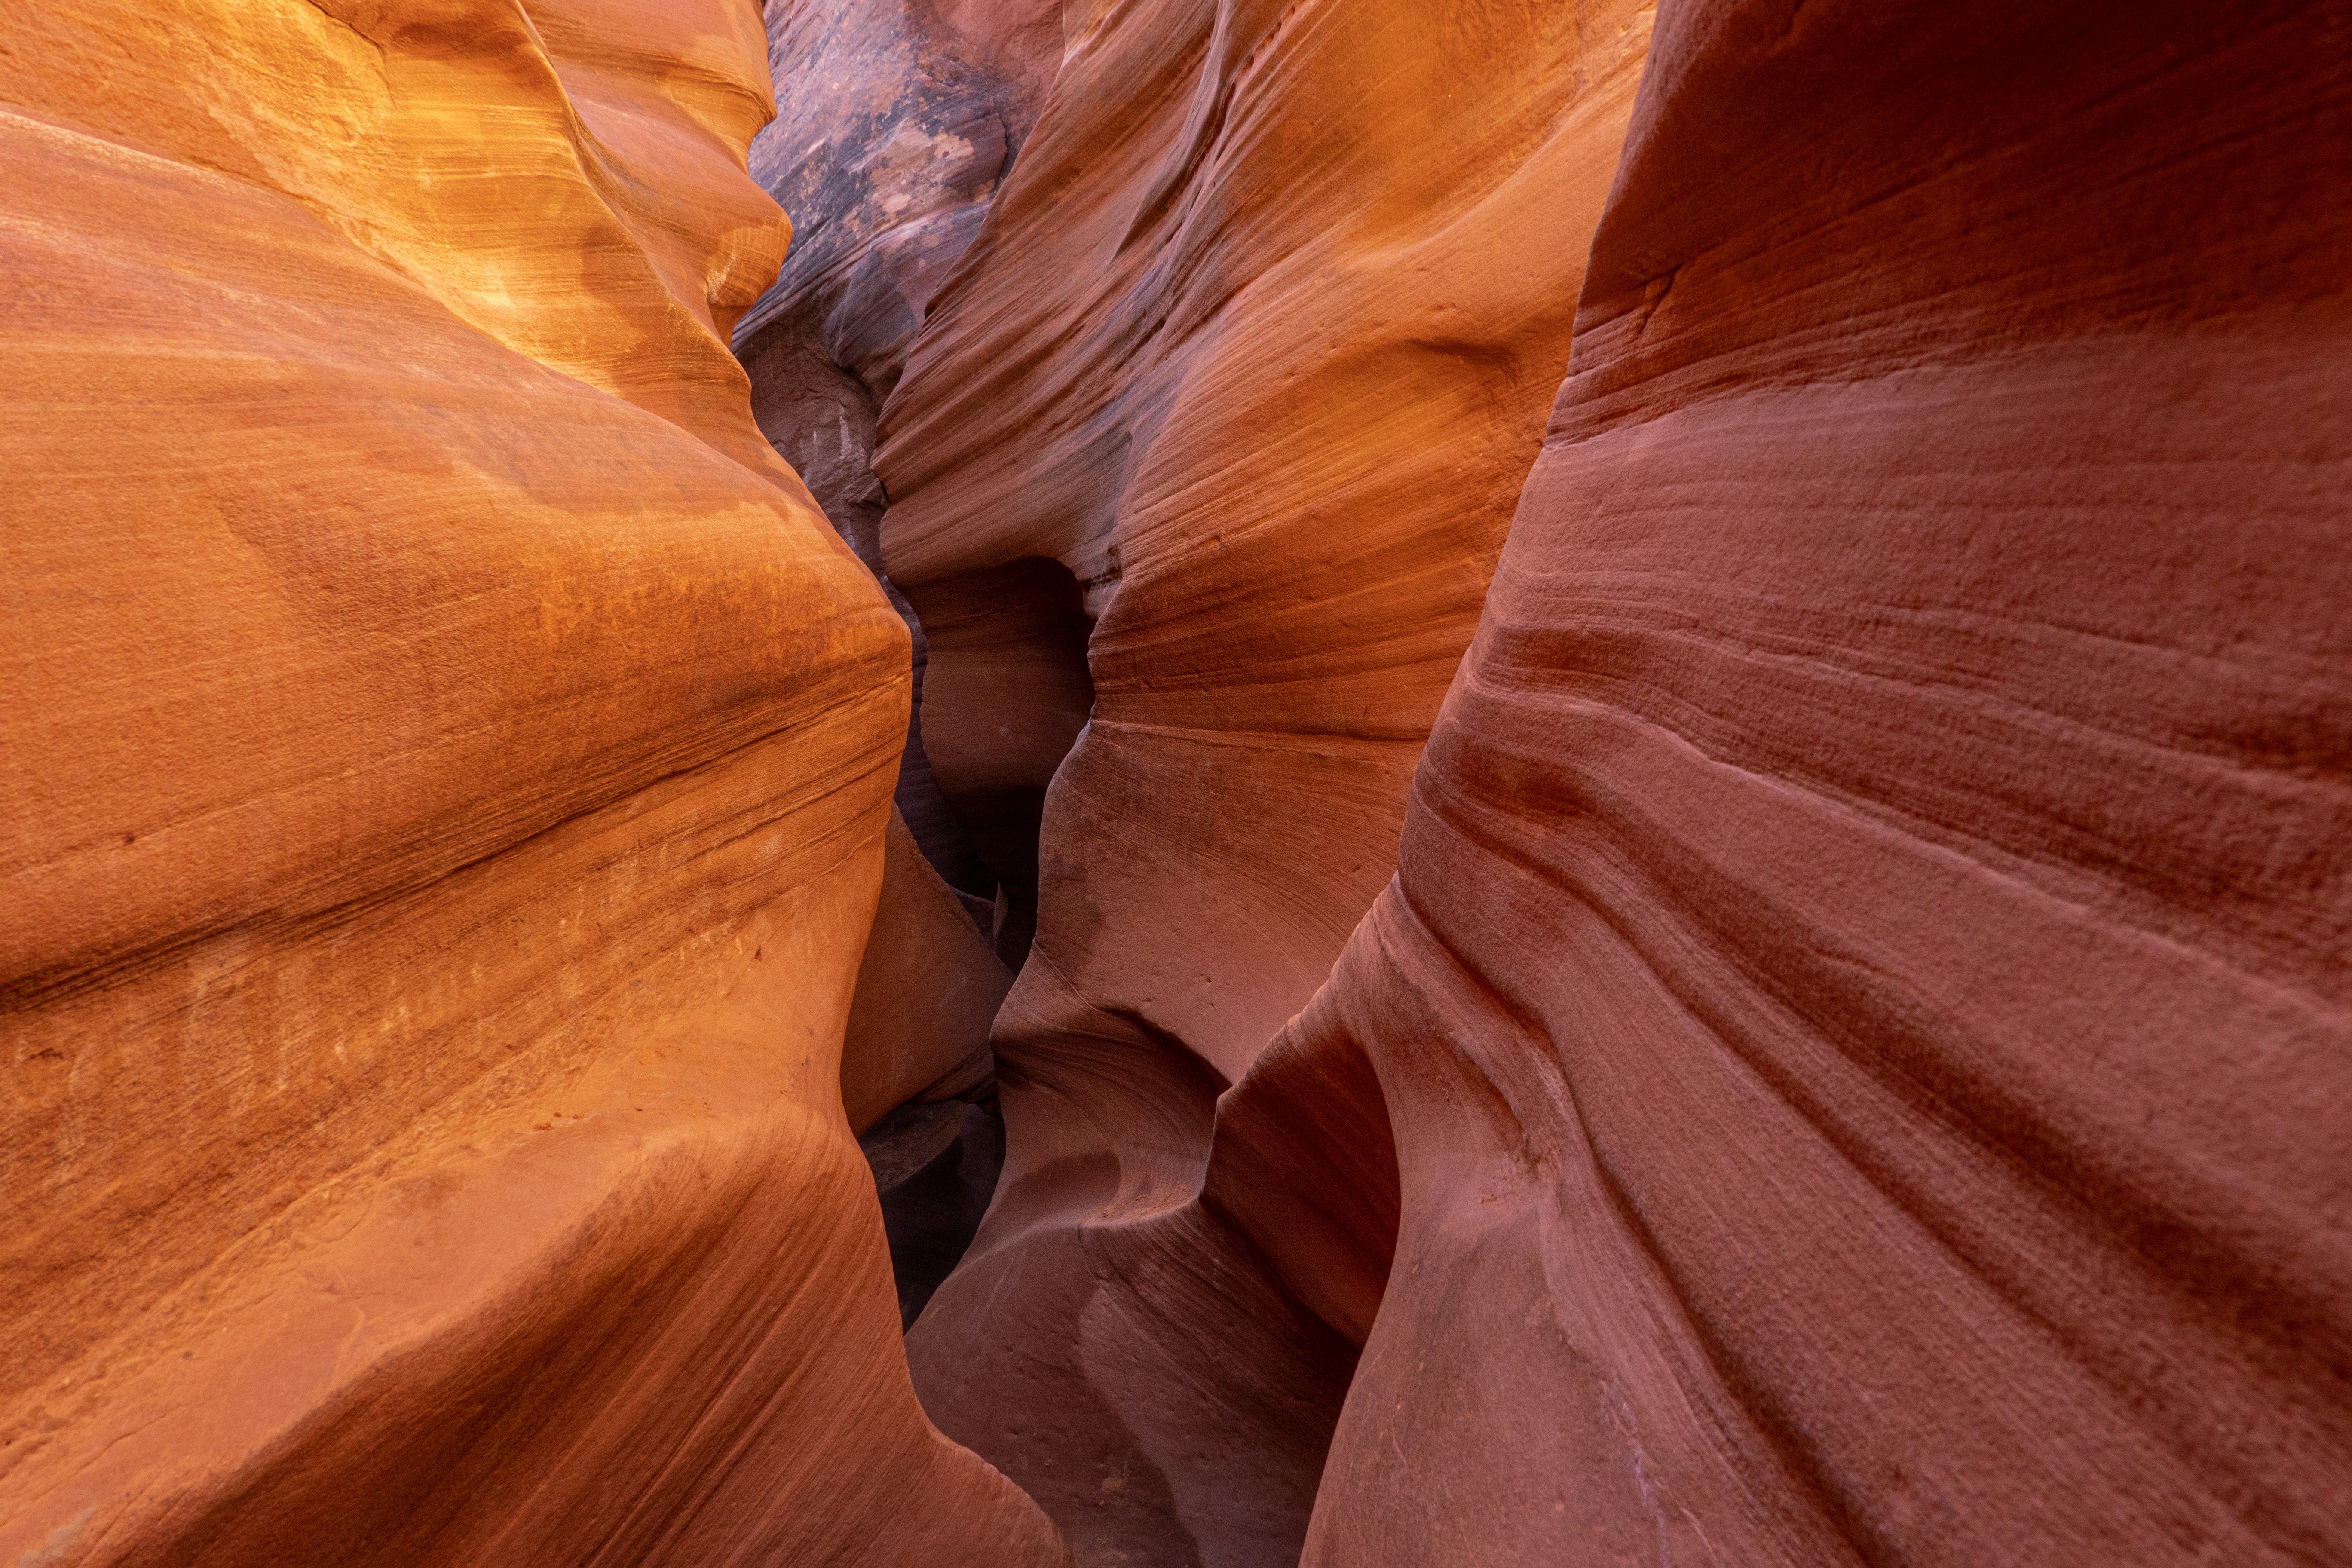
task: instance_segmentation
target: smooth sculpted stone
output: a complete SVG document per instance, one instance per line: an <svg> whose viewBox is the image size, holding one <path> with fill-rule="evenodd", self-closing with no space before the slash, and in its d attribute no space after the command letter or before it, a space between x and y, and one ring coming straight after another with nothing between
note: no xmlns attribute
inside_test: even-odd
<svg viewBox="0 0 2352 1568"><path fill-rule="evenodd" d="M887 498L871 468L877 408L897 384L929 301L972 237L1039 110L1062 54L1061 0L774 0L766 8L779 113L751 147L750 172L793 216L797 238L780 275L740 323L733 340L751 378L754 413L763 432L798 472L908 621L913 639L915 709L896 795L922 850L954 886L987 900L996 885L930 778L919 722L927 654L923 627L884 573L878 526Z"/></svg>
<svg viewBox="0 0 2352 1568"><path fill-rule="evenodd" d="M930 639L923 731L936 777L1005 894L1004 952L1036 939L995 1032L1009 1139L1003 1184L972 1251L909 1335L918 1384L933 1416L1037 1495L1090 1563L1262 1564L1296 1557L1362 1321L1334 1326L1291 1297L1196 1204L1216 1100L1313 992L1391 870L1412 767L1464 647L1567 357L1575 296L1641 68L1648 13L1635 4L1141 3L1064 7L1069 46L1045 107L971 248L936 296L882 422L883 552ZM1380 1146L1368 1150L1366 1203L1381 1213Z"/></svg>
<svg viewBox="0 0 2352 1568"><path fill-rule="evenodd" d="M1033 1504L925 1421L906 1375L871 1180L841 1107L841 1039L883 872L889 795L907 712L904 630L757 428L725 332L776 269L786 227L741 161L771 107L757 16L733 0L184 0L0 5L0 441L12 472L0 551L0 1022L9 1094L0 1155L0 1562L26 1564L1053 1563L1067 1557Z"/></svg>
<svg viewBox="0 0 2352 1568"><path fill-rule="evenodd" d="M2345 507L2352 489L2352 29L2336 5L2073 6L1708 0L1664 7L1623 167L1594 242L1570 369L1471 650L1417 778L1397 874L1318 997L1224 1103L1211 1187L1287 1279L1337 1320L1377 1310L1321 1478L1307 1564L2305 1564L2352 1562L2352 574ZM1384 1295L1365 1289L1387 1240L1344 1161L1315 1180L1299 1083L1320 1105L1385 1104L1401 1194Z"/></svg>
<svg viewBox="0 0 2352 1568"><path fill-rule="evenodd" d="M1013 981L965 907L925 860L903 821L893 811L888 826L877 907L858 973L843 1047L841 1096L852 1130L860 1133L887 1112L917 1097L936 1100L984 1091L993 1077L989 1040L992 1023Z"/></svg>

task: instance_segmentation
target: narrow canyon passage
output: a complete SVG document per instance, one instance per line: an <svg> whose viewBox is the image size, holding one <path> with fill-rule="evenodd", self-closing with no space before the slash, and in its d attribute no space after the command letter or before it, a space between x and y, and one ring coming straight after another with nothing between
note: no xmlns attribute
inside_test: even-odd
<svg viewBox="0 0 2352 1568"><path fill-rule="evenodd" d="M2005 0L0 0L1 670L0 1139L0 1564L944 1568L2341 1564L2352 1557L2352 14L2334 0L2030 6Z"/></svg>
<svg viewBox="0 0 2352 1568"><path fill-rule="evenodd" d="M1721 4L1427 8L1228 4L974 7L927 32L896 4L770 7L786 124L820 123L843 82L892 110L785 178L855 257L816 286L782 279L761 309L826 322L824 364L862 385L856 535L928 636L919 765L1021 924L992 1041L1007 1139L994 1206L908 1338L926 1411L1044 1505L1082 1563L1784 1562L2329 1561L2347 1542L2344 1287L2313 1252L2345 1177L2343 664L2341 439L2313 479L2292 437L2341 416L2343 385L2286 341L2339 342L2343 289L2311 270L2347 231L2341 162L2295 128L2343 121L2342 28L2309 5L2236 20ZM2222 493L2248 541L2222 592L2190 564ZM1006 174L956 163L998 99L1021 135ZM2252 1239L2261 1226L2321 1272L2291 1284ZM1058 10L1065 49L1047 74L1021 41ZM745 333L756 398L795 383ZM2282 1163L2294 1123L2329 1128L2326 1155ZM763 424L788 456L823 437L782 416ZM2257 869L2245 834L2306 850Z"/></svg>

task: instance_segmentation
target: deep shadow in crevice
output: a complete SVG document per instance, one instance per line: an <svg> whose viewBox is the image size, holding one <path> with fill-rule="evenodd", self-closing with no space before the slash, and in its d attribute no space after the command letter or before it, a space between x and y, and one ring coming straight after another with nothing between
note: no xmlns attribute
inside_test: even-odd
<svg viewBox="0 0 2352 1568"><path fill-rule="evenodd" d="M975 852L997 882L992 931L999 958L1017 973L1034 939L1038 902L1040 828L1047 787L1091 717L1095 691L1087 656L1092 627L1079 581L1058 559L1030 558L989 570L905 588L924 629L928 648L920 738L931 774Z"/></svg>
<svg viewBox="0 0 2352 1568"><path fill-rule="evenodd" d="M903 1330L911 1326L935 1290L966 1253L994 1192L1004 1159L1005 1128L992 1094L986 1102L910 1103L888 1113L860 1136L859 1142L873 1170L888 1243Z"/></svg>
<svg viewBox="0 0 2352 1568"><path fill-rule="evenodd" d="M978 856L930 775L921 731L928 655L926 633L912 606L886 574L880 546L880 526L888 501L868 462L874 437L877 401L861 380L832 361L830 349L804 322L790 318L761 333L744 356L755 416L777 452L798 471L840 536L869 570L908 626L911 641L912 710L894 800L925 858L965 902L984 931L991 928L996 879Z"/></svg>

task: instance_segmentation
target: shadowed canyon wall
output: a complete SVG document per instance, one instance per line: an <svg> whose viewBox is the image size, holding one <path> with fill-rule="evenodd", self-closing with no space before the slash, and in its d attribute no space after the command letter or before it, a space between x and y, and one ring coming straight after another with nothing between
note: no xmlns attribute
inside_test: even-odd
<svg viewBox="0 0 2352 1568"><path fill-rule="evenodd" d="M757 11L734 0L191 1L181 5L0 5L1 426L8 456L0 984L9 1077L0 1409L0 1559L13 1563L1053 1563L1066 1558L1034 1506L922 1417L903 1367L879 1214L840 1098L896 1104L940 1064L840 1058L878 891L907 699L905 630L757 428L725 334L776 270L787 226L743 170L743 149L772 110Z"/></svg>
<svg viewBox="0 0 2352 1568"><path fill-rule="evenodd" d="M2021 7L1697 0L1666 6L1619 163L1640 16L1606 8L1333 4L1071 6L1071 50L1022 161L932 310L883 421L884 555L932 637L925 735L944 793L1009 881L1042 801L1037 942L995 1030L1011 1142L994 1208L908 1340L926 1406L1043 1501L1085 1563L2337 1563L2352 1553L2352 1108L2347 356L2347 36L2340 6ZM1573 357L1468 657L1404 789L1467 629L1581 278Z"/></svg>
<svg viewBox="0 0 2352 1568"><path fill-rule="evenodd" d="M1156 3L1065 9L1069 45L1045 110L971 247L938 293L882 422L883 553L930 639L923 727L934 776L1015 906L1041 896L1037 938L994 1035L1011 1142L1000 1194L971 1255L910 1334L910 1355L928 1409L1042 1500L1088 1561L1269 1563L1295 1558L1362 1323L1328 1324L1291 1299L1194 1205L1217 1097L1309 996L1393 868L1398 829L1422 742L1464 647L1566 359L1577 287L1639 77L1648 16L1633 4L1435 7L1376 0L1304 5Z"/></svg>
<svg viewBox="0 0 2352 1568"><path fill-rule="evenodd" d="M1308 1563L2322 1563L2352 1556L2352 856L2351 363L2352 57L2342 8L1815 4L1669 7L1586 281L1572 363L1480 627L1418 775L1397 879L1279 1051L1337 1075L1368 1060L1391 1111L1402 1198L1394 1262L1319 1491Z"/></svg>
<svg viewBox="0 0 2352 1568"><path fill-rule="evenodd" d="M877 409L897 384L930 297L971 241L1031 126L1061 57L1059 0L771 0L766 15L779 113L751 148L750 172L794 217L797 237L782 270L735 331L760 426L798 472L908 621L914 644L914 700L919 716L926 667L925 632L884 571L878 529L886 497L871 468ZM911 718L896 798L918 842L945 879L984 907L996 883L931 781L919 721Z"/></svg>
<svg viewBox="0 0 2352 1568"><path fill-rule="evenodd" d="M799 227L787 263L734 333L761 431L798 471L906 622L911 639L912 703L895 792L908 856L896 836L845 1059L900 1064L923 1058L941 1069L922 1097L934 1104L958 1095L982 1103L968 1119L944 1107L875 1121L897 1101L866 1102L851 1080L844 1093L881 1188L903 1313L909 1318L960 1255L984 1208L1002 1146L988 1029L1028 942L1030 909L1013 911L930 776L919 721L927 663L925 630L884 571L878 532L885 498L870 466L877 409L896 384L930 296L971 238L1032 122L1061 55L1057 0L776 0L765 13L780 112L750 149L750 173L793 214Z"/></svg>

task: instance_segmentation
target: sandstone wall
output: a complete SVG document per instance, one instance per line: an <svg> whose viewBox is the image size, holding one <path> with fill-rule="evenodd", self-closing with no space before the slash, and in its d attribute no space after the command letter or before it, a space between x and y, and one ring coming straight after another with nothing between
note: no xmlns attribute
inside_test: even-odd
<svg viewBox="0 0 2352 1568"><path fill-rule="evenodd" d="M2352 89L2340 7L2055 7L1692 0L1665 7L1621 166L1603 135L1614 13L1551 14L1560 53L1447 50L1512 9L1434 18L1363 5L1072 7L1074 48L1022 163L932 316L885 421L886 555L934 637L928 736L940 782L1009 878L1042 795L1039 935L996 1032L1013 1145L981 1240L909 1337L919 1388L944 1427L1000 1462L1063 1522L1082 1561L1381 1563L2334 1563L2352 1552L2352 1262L2338 1217L2352 1183L2352 789L2347 251ZM1556 408L1473 645L1420 761L1394 875L1312 1002L1288 1021L1388 863L1402 788L1479 578L1477 498L1517 486L1496 382L1437 369L1521 363L1578 281L1577 193L1613 166ZM1538 183L1555 243L1486 221L1509 168ZM1540 58L1548 98L1514 96L1514 69ZM1438 325L1487 300L1491 331ZM1476 160L1487 132L1527 161Z"/></svg>
<svg viewBox="0 0 2352 1568"><path fill-rule="evenodd" d="M0 985L11 1097L0 1168L6 1355L0 1358L0 1557L47 1563L1056 1562L1061 1550L1034 1507L922 1418L904 1372L873 1188L841 1109L841 1037L877 892L906 698L902 626L759 432L725 334L776 269L786 226L742 170L743 149L771 110L757 14L734 0L113 3L0 5L1 445L7 452Z"/></svg>
<svg viewBox="0 0 2352 1568"><path fill-rule="evenodd" d="M1393 1126L1402 1198L1394 1263L1321 1480L1307 1563L2323 1563L2352 1551L2352 1254L2340 1219L2352 1182L2352 557L2344 549L2352 468L2352 310L2341 263L2352 231L2352 32L2335 5L2031 7L1712 0L1664 8L1622 171L1592 248L1570 369L1480 626L1418 776L1397 879L1278 1052L1291 1071L1375 1080Z"/></svg>
<svg viewBox="0 0 2352 1568"><path fill-rule="evenodd" d="M1598 1563L2326 1564L2352 1552L2352 26L2321 0L2031 7L1983 0L1670 0L1656 19L1629 0L0 0L0 445L15 465L0 542L0 1027L11 1096L0 1156L0 1558L25 1563ZM1011 1142L978 1244L898 1341L995 1171L986 1111L931 1102L984 1083L1002 955L1025 963L992 1028ZM911 650L883 564L929 632L932 787L901 758ZM902 1225L898 1290L855 1128L872 1126ZM784 113L744 164L771 107L761 52L791 65ZM799 208L806 242L773 289L786 227L761 183Z"/></svg>
<svg viewBox="0 0 2352 1568"><path fill-rule="evenodd" d="M878 525L887 499L871 466L878 406L897 384L930 299L972 237L1035 119L1061 57L1058 0L770 0L765 11L779 113L751 146L750 172L793 216L799 235L781 273L737 327L733 342L751 377L754 412L763 432L797 471L907 620L913 641L915 719L911 720L896 798L918 843L946 879L986 908L996 883L931 780L919 722L927 656L923 627L884 572Z"/></svg>
<svg viewBox="0 0 2352 1568"><path fill-rule="evenodd" d="M1565 360L1575 294L1641 67L1647 15L1633 4L1433 6L1373 0L1301 5L1157 1L1064 9L1069 47L1044 110L971 248L938 293L882 422L883 552L930 639L923 731L935 774L1014 909L1037 909L1037 938L994 1035L1012 1144L992 1217L908 1342L931 1414L1038 1496L1092 1561L1267 1563L1296 1554L1354 1348L1237 1255L1191 1231L1215 1099L1308 997L1391 872L1412 768L1463 648ZM1213 1255L1198 1279L1171 1259Z"/></svg>

